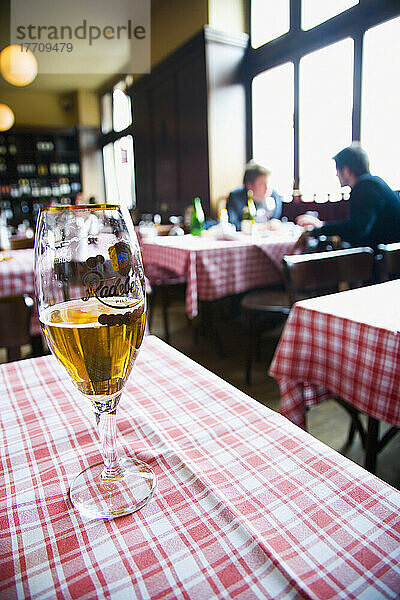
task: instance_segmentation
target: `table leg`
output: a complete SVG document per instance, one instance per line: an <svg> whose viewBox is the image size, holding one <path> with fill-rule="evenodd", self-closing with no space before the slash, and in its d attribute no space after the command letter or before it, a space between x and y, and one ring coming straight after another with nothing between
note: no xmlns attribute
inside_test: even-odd
<svg viewBox="0 0 400 600"><path fill-rule="evenodd" d="M42 355L47 354L49 353L45 351L45 348L43 342L42 336L39 334L40 335L35 335L30 337L30 341L32 349L32 356L35 357L44 356Z"/></svg>
<svg viewBox="0 0 400 600"><path fill-rule="evenodd" d="M246 368L246 384L250 386L251 378L251 374L253 358L253 352L254 338L256 335L256 329L254 321L255 317L249 311L248 318L248 334L247 345Z"/></svg>
<svg viewBox="0 0 400 600"><path fill-rule="evenodd" d="M199 303L199 320L198 329L195 334L197 339L200 334L206 339L211 340L216 347L220 358L224 358L225 354L222 342L219 334L217 322L217 317L215 314L215 308L216 310L218 300L201 300Z"/></svg>
<svg viewBox="0 0 400 600"><path fill-rule="evenodd" d="M366 443L365 468L369 471L374 474L375 473L378 448L379 427L380 421L370 416L368 418L368 425Z"/></svg>

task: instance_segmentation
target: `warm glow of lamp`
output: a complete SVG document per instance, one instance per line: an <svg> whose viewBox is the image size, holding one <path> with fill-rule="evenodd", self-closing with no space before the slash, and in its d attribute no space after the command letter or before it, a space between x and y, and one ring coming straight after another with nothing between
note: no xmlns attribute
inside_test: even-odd
<svg viewBox="0 0 400 600"><path fill-rule="evenodd" d="M14 123L15 119L14 114L10 107L4 104L0 103L0 131L6 131L12 127Z"/></svg>
<svg viewBox="0 0 400 600"><path fill-rule="evenodd" d="M31 83L36 78L38 71L38 64L35 56L30 50L26 51L25 47L21 53L21 45L10 45L3 49L0 55L0 70L4 79L13 85L18 86L25 86Z"/></svg>

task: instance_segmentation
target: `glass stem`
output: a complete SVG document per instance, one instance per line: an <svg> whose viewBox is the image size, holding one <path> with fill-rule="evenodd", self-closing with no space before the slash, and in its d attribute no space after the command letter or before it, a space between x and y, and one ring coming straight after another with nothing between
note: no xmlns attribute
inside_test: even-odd
<svg viewBox="0 0 400 600"><path fill-rule="evenodd" d="M118 479L120 479L123 474L123 470L119 463L117 452L116 433L116 409L112 412L108 412L96 413L96 420L100 440L102 459L103 457L104 468L101 474L101 479L107 481L112 481Z"/></svg>

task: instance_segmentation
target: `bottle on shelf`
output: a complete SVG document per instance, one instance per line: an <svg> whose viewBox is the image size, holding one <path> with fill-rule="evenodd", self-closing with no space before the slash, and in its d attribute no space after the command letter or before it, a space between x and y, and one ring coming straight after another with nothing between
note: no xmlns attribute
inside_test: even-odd
<svg viewBox="0 0 400 600"><path fill-rule="evenodd" d="M202 207L201 202L199 197L195 197L193 200L193 211L191 219L191 225L190 227L192 235L200 235L204 228L204 220L205 222L204 213Z"/></svg>

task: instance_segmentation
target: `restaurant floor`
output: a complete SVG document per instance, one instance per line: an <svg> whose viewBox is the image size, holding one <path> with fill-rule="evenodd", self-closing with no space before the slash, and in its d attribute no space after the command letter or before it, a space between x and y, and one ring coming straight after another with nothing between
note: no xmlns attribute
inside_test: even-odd
<svg viewBox="0 0 400 600"><path fill-rule="evenodd" d="M267 374L280 333L279 328L264 334L260 359L253 363L251 385L246 385L244 368L247 339L247 333L243 322L239 314L233 315L229 304L219 308L220 317L215 318L223 349L223 357L217 350L213 341L202 336L195 342L193 332L194 322L190 322L185 314L183 297L174 298L169 308L170 344L177 349L258 401L274 410L279 410L279 388L276 381ZM312 408L307 412L308 431L315 437L341 453L347 438L350 416L333 400L329 400ZM396 488L400 490L400 432L388 444L381 452L378 457L376 475ZM352 446L344 452L347 457L363 466L363 453L359 437L357 434ZM157 303L153 315L151 333L163 339L164 331L160 307ZM0 348L0 363L6 360L5 351ZM23 356L29 356L31 347L27 346L23 348ZM386 425L381 430L385 431Z"/></svg>

